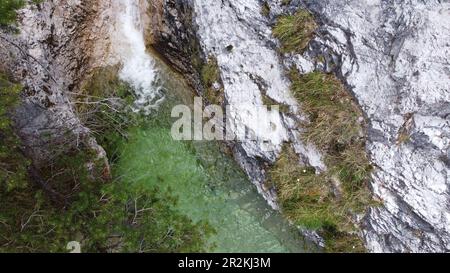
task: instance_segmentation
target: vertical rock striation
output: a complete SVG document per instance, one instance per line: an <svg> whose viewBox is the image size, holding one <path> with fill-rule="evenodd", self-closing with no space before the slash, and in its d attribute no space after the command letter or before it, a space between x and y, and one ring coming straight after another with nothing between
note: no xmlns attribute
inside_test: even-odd
<svg viewBox="0 0 450 273"><path fill-rule="evenodd" d="M188 76L200 95L203 89L198 78L199 64L211 57L217 60L224 92L225 103L236 107L227 114L228 129L233 133L240 134L246 130L253 136L251 140L229 142L238 161L262 194L273 207L277 207L275 192L265 187L265 167L275 161L284 143L290 141L300 144L295 121L303 117L274 114L267 110L261 112L253 110L264 105L267 100L277 103L291 105L294 110L298 110L298 106L289 92L289 83L284 76L284 71L275 50L275 43L266 20L261 14L259 1L182 1L168 0L163 3L163 16L165 24L154 38L153 46L183 73L195 76ZM302 152L304 161L320 168L324 168L319 154L312 146L295 145ZM267 140L267 132L264 128L263 117L274 125Z"/></svg>

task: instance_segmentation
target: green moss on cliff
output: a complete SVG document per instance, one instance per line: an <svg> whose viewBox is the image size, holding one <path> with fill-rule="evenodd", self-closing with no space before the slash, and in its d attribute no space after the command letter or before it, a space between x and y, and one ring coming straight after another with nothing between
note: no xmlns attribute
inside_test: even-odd
<svg viewBox="0 0 450 273"><path fill-rule="evenodd" d="M11 25L16 23L17 15L17 11L25 6L26 2L25 0L1 0L0 3L0 27L3 27ZM31 0L30 3L33 4L38 4L44 1L42 0Z"/></svg>
<svg viewBox="0 0 450 273"><path fill-rule="evenodd" d="M16 21L17 11L19 9L23 7L26 1L22 0L2 0L0 3L0 26L5 26L13 23Z"/></svg>
<svg viewBox="0 0 450 273"><path fill-rule="evenodd" d="M202 83L205 89L205 99L211 104L222 105L224 98L223 88L221 88L222 84L221 76L220 71L216 57L209 57L207 62L202 66L201 71L201 77ZM216 83L219 87L218 89L214 86Z"/></svg>

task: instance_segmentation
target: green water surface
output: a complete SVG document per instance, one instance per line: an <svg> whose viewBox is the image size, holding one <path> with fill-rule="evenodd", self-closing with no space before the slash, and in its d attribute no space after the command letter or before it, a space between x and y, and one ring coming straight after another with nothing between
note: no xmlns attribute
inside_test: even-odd
<svg viewBox="0 0 450 273"><path fill-rule="evenodd" d="M130 130L130 140L122 145L120 159L116 167L120 175L127 180L152 186L157 185L159 188L169 190L180 199L176 207L194 221L207 220L216 232L210 238L211 250L215 252L298 252L313 251L311 245L306 242L297 230L293 227L277 212L270 208L233 159L223 153L219 143L213 142L190 142L173 140L170 134L170 128L173 121L170 117L170 110L172 106L181 102L188 103L192 100L192 91L172 72L160 64L167 97L165 104L155 113L148 118L148 125Z"/></svg>

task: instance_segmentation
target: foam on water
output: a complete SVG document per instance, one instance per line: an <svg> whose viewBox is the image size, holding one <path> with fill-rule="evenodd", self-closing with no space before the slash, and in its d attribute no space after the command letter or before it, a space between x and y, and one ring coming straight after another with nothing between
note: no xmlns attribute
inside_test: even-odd
<svg viewBox="0 0 450 273"><path fill-rule="evenodd" d="M143 27L138 0L118 0L119 6L117 17L116 36L116 40L114 43L114 50L118 57L122 65L119 75L120 79L129 83L134 90L136 96L135 107L135 111L142 111L146 114L157 108L164 99L162 88L159 82L158 73L155 67L155 62L146 50Z"/></svg>

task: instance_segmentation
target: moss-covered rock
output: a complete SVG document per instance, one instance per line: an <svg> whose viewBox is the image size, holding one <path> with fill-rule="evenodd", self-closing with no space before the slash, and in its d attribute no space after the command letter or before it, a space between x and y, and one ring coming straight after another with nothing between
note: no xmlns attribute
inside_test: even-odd
<svg viewBox="0 0 450 273"><path fill-rule="evenodd" d="M220 70L216 57L209 57L206 63L202 66L201 71L201 77L204 88L204 92L205 92L204 96L208 103L218 105L222 105L224 98L224 94L223 85L221 77Z"/></svg>

